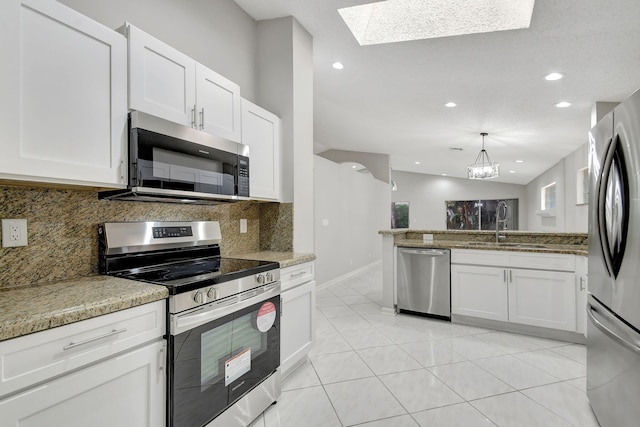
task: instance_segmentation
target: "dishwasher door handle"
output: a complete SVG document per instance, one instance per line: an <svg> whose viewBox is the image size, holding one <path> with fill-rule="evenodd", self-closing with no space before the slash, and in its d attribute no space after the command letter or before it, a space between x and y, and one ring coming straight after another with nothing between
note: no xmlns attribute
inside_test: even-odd
<svg viewBox="0 0 640 427"><path fill-rule="evenodd" d="M439 250L429 249L400 249L399 252L403 254L420 255L432 256L434 257L441 256L445 256L448 254Z"/></svg>

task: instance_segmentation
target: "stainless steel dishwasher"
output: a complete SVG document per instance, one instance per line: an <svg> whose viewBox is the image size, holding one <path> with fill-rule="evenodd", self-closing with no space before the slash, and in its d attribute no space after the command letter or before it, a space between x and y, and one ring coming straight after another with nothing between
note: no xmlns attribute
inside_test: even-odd
<svg viewBox="0 0 640 427"><path fill-rule="evenodd" d="M450 320L451 316L450 258L450 249L429 249L402 247L398 247L397 270L397 306L400 311L412 312Z"/></svg>

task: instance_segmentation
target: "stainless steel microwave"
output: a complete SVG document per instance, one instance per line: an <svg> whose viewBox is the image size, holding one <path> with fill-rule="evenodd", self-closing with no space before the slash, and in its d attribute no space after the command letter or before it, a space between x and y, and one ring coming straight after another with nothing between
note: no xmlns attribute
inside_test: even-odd
<svg viewBox="0 0 640 427"><path fill-rule="evenodd" d="M249 147L193 128L172 122L138 111L131 111L129 115L128 186L126 190L106 191L98 194L101 199L152 201L206 204L247 199L250 195L249 180Z"/></svg>

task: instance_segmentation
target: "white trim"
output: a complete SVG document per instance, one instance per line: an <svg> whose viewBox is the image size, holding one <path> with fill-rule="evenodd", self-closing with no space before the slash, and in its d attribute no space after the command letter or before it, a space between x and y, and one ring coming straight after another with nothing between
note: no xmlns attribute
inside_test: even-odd
<svg viewBox="0 0 640 427"><path fill-rule="evenodd" d="M339 282L356 275L378 264L382 264L382 259L375 261L343 275L336 278L330 280L321 284L316 287L317 291L319 291L331 287Z"/></svg>

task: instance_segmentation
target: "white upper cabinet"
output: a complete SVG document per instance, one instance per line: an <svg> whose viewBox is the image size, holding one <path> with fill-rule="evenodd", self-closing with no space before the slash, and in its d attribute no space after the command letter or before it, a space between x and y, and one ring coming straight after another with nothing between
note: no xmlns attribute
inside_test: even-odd
<svg viewBox="0 0 640 427"><path fill-rule="evenodd" d="M218 135L231 140L239 142L241 138L241 109L240 86L200 64L196 62L196 88L197 118L198 128L206 132Z"/></svg>
<svg viewBox="0 0 640 427"><path fill-rule="evenodd" d="M161 41L130 24L125 24L125 29L129 42L129 108L145 112L161 118L199 129L239 143L241 138L240 111L240 87L236 84Z"/></svg>
<svg viewBox="0 0 640 427"><path fill-rule="evenodd" d="M53 0L6 0L0 4L0 57L0 92L2 96L0 103L0 151L0 178L19 180L119 188L125 186L126 170L121 164L125 152L127 116L126 93L127 89L126 40L122 35Z"/></svg>
<svg viewBox="0 0 640 427"><path fill-rule="evenodd" d="M192 126L195 103L195 64L194 60L175 49L169 46L132 25L127 25L129 45L129 107L134 110L142 111L183 125Z"/></svg>
<svg viewBox="0 0 640 427"><path fill-rule="evenodd" d="M250 170L250 194L252 198L279 200L280 196L281 178L281 119L264 109L242 98L242 143L249 146Z"/></svg>

